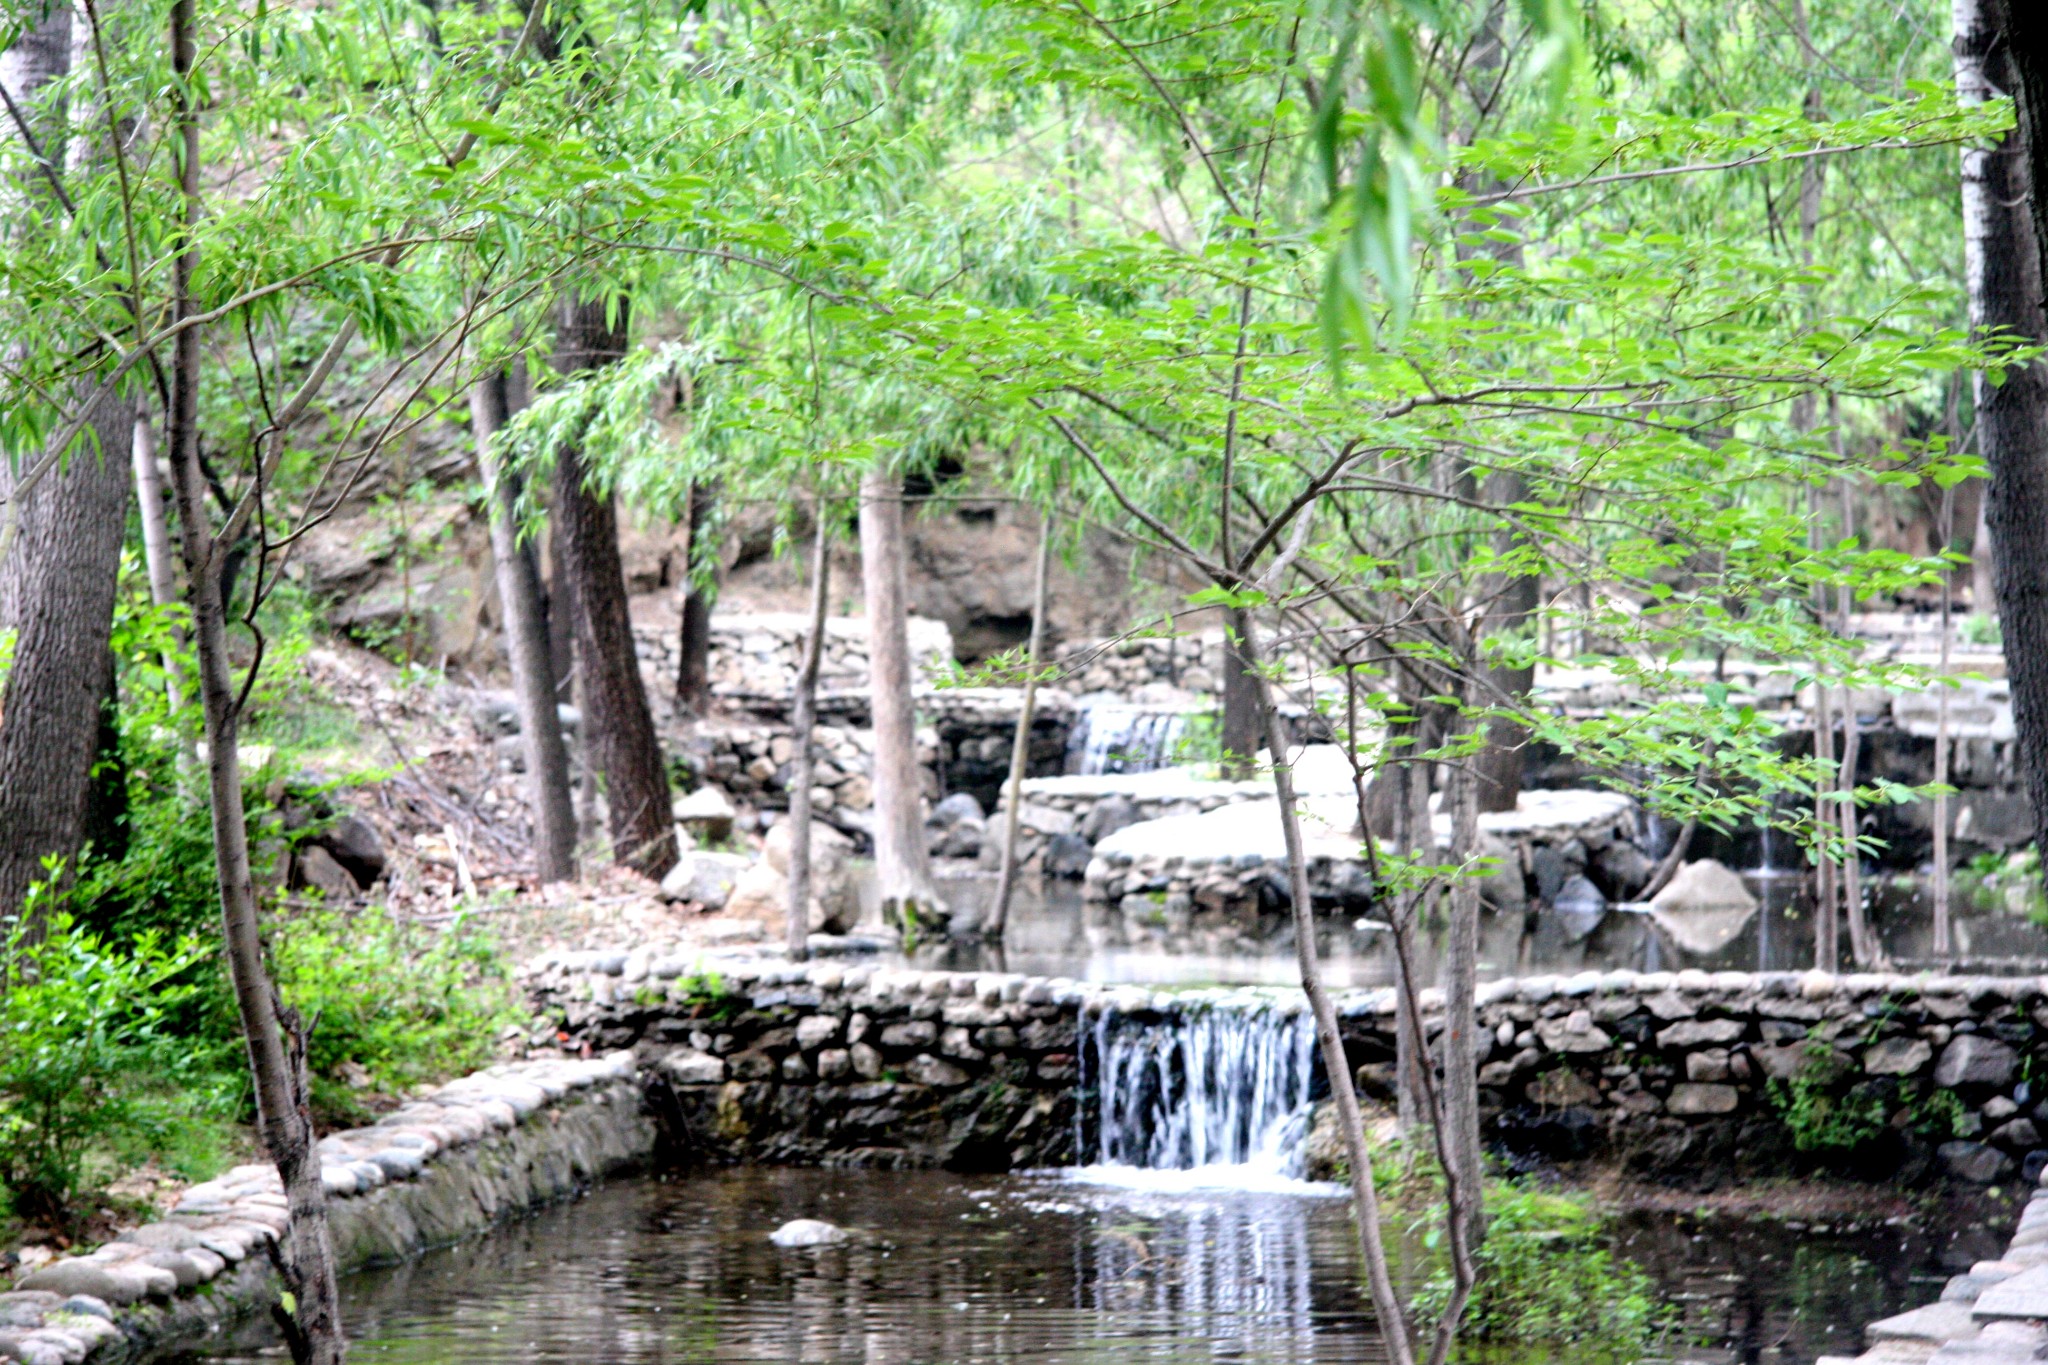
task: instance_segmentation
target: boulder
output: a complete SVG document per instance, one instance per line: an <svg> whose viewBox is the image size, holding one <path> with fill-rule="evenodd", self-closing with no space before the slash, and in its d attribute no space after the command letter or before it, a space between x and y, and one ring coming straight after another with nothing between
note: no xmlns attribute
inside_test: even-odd
<svg viewBox="0 0 2048 1365"><path fill-rule="evenodd" d="M859 899L851 868L851 841L836 829L818 822L811 823L811 863L812 893L809 911L809 932L845 933L859 918ZM772 828L764 841L763 857L737 874L724 908L730 915L776 925L784 923L789 899L788 867L790 823L782 820Z"/></svg>
<svg viewBox="0 0 2048 1365"><path fill-rule="evenodd" d="M1535 1030L1545 1046L1555 1053L1581 1053L1604 1052L1613 1046L1613 1037L1593 1022L1589 1012L1579 1010L1564 1018L1543 1019L1536 1022Z"/></svg>
<svg viewBox="0 0 2048 1365"><path fill-rule="evenodd" d="M721 1084L726 1078L726 1065L722 1059L693 1049L678 1049L662 1059L658 1065L660 1071L676 1084Z"/></svg>
<svg viewBox="0 0 2048 1365"><path fill-rule="evenodd" d="M661 882L660 895L665 900L694 902L709 910L718 910L726 905L738 880L753 862L744 854L709 852L685 852Z"/></svg>
<svg viewBox="0 0 2048 1365"><path fill-rule="evenodd" d="M80 1259L68 1257L54 1261L19 1280L15 1287L21 1290L41 1290L64 1296L87 1295L115 1305L127 1305L144 1296L145 1289L142 1284L126 1277L117 1277L104 1266Z"/></svg>
<svg viewBox="0 0 2048 1365"><path fill-rule="evenodd" d="M1926 1067L1933 1057L1932 1045L1921 1038L1894 1037L1881 1040L1867 1049L1863 1057L1863 1071L1870 1076L1887 1075L1908 1076L1917 1074Z"/></svg>
<svg viewBox="0 0 2048 1365"><path fill-rule="evenodd" d="M973 794L965 792L956 792L946 797L934 806L926 822L929 827L937 829L946 829L966 819L978 824L985 823L985 814Z"/></svg>
<svg viewBox="0 0 2048 1365"><path fill-rule="evenodd" d="M1980 1142L1957 1140L1943 1143L1937 1148L1936 1157L1944 1173L1952 1178L1969 1183L1989 1185L2003 1178L2012 1168L2011 1159L1997 1149Z"/></svg>
<svg viewBox="0 0 2048 1365"><path fill-rule="evenodd" d="M1092 852L1086 839L1077 834L1056 834L1046 841L1041 868L1046 876L1074 880L1084 877Z"/></svg>
<svg viewBox="0 0 2048 1365"><path fill-rule="evenodd" d="M310 841L326 851L354 880L358 888L367 890L385 873L388 859L376 829L361 815L346 813Z"/></svg>
<svg viewBox="0 0 2048 1365"><path fill-rule="evenodd" d="M1943 1051L1934 1071L1934 1083L1944 1089L1967 1085L2003 1090L2010 1086L2017 1069L2018 1057L2013 1048L1995 1039L1977 1034L1959 1034L1954 1037Z"/></svg>
<svg viewBox="0 0 2048 1365"><path fill-rule="evenodd" d="M294 851L292 859L292 881L301 888L319 891L328 897L353 898L361 889L356 880L325 848L317 844L307 844Z"/></svg>
<svg viewBox="0 0 2048 1365"><path fill-rule="evenodd" d="M1739 1093L1735 1087L1724 1084L1693 1082L1683 1082L1674 1086L1666 1104L1667 1111L1673 1115L1686 1116L1713 1115L1730 1113L1739 1106Z"/></svg>
<svg viewBox="0 0 2048 1365"><path fill-rule="evenodd" d="M1076 832L1082 840L1091 845L1124 828L1140 822L1142 817L1135 804L1126 797L1119 795L1112 795L1096 803L1082 820Z"/></svg>
<svg viewBox="0 0 2048 1365"><path fill-rule="evenodd" d="M1683 952L1703 956L1721 951L1737 938L1757 913L1758 903L1738 874L1716 860L1702 859L1685 865L1651 901L1652 919Z"/></svg>
<svg viewBox="0 0 2048 1365"><path fill-rule="evenodd" d="M698 844L720 843L730 839L737 813L731 801L723 791L707 784L674 803L673 820L683 827Z"/></svg>
<svg viewBox="0 0 2048 1365"><path fill-rule="evenodd" d="M1565 931L1566 940L1571 943L1581 942L1598 927L1607 912L1607 901L1593 882L1584 876L1575 874L1567 878L1559 888L1553 906Z"/></svg>

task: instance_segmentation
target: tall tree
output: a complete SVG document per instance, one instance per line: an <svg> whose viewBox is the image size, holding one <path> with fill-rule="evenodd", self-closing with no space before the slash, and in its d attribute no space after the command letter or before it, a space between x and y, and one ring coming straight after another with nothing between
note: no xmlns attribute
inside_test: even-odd
<svg viewBox="0 0 2048 1365"><path fill-rule="evenodd" d="M546 613L537 565L529 547L520 543L518 502L522 491L519 476L501 465L492 443L509 418L509 376L501 370L484 375L471 386L470 406L480 472L489 490L492 552L506 648L520 724L532 820L536 872L543 884L575 877L576 825L570 790L567 751L562 736L549 655Z"/></svg>
<svg viewBox="0 0 2048 1365"><path fill-rule="evenodd" d="M102 719L103 681L126 517L132 403L119 394L82 386L75 397L87 405L90 439L71 451L62 464L20 492L9 462L0 462L0 630L15 632L13 666L0 693L0 915L17 908L48 857L75 859L84 835L90 781ZM32 209L12 215L25 233L45 232L69 214L61 189L67 117L62 101L46 90L69 72L74 41L71 5L55 2L0 60L0 86L5 90L11 136L20 138L39 171L15 190Z"/></svg>
<svg viewBox="0 0 2048 1365"><path fill-rule="evenodd" d="M610 490L594 487L581 451L570 441L556 450L550 519L563 574L557 589L571 600L585 739L605 791L614 859L657 879L676 863L677 851L667 774L639 668L619 550L616 508ZM629 309L623 296L565 300L558 309L555 366L564 376L578 376L618 362L627 352Z"/></svg>
<svg viewBox="0 0 2048 1365"><path fill-rule="evenodd" d="M2016 125L1996 142L1965 144L1961 176L1966 267L1972 327L2029 344L2048 342L2048 315L2044 315L2048 210L2033 192L2048 174L2048 24L2033 6L2002 0L1956 0L1954 11L1954 66L1958 97L1966 107L2009 94L2017 101ZM2048 849L2048 367L2038 360L2006 367L2003 383L1980 371L1975 380L1978 439L1989 473L1984 516L1993 544L1994 576L2022 778L2033 810L2037 844Z"/></svg>

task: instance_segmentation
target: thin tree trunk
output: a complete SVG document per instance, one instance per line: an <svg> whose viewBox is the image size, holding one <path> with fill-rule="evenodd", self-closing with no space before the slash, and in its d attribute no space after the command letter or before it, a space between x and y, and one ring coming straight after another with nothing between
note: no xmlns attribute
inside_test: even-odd
<svg viewBox="0 0 2048 1365"><path fill-rule="evenodd" d="M1262 714L1267 742L1274 755L1273 776L1287 857L1298 965L1312 1015L1349 1162L1358 1239L1370 1293L1392 1365L1415 1365L1406 1313L1394 1285L1382 1229L1370 1147L1333 1001L1321 977L1307 865L1282 724L1269 682L1259 670L1260 650L1249 613L1232 609L1241 621L1237 641Z"/></svg>
<svg viewBox="0 0 2048 1365"><path fill-rule="evenodd" d="M161 609L178 601L176 575L165 507L166 491L158 461L154 431L146 403L137 403L132 432L132 453L135 487L144 544L145 565L153 603ZM166 651L161 658L166 677L167 704L174 715L182 709L188 690L181 661L176 652ZM176 642L183 647L183 629L176 631Z"/></svg>
<svg viewBox="0 0 2048 1365"><path fill-rule="evenodd" d="M1034 574L1033 615L1026 664L1027 668L1007 783L1004 829L997 887L992 905L980 928L984 938L1000 944L1006 930L1008 912L1017 872L1017 841L1021 816L1022 786L1028 774L1038 678L1044 646L1044 630L1048 607L1048 581L1054 525L1052 512L1043 513Z"/></svg>
<svg viewBox="0 0 2048 1365"><path fill-rule="evenodd" d="M619 552L616 512L611 495L594 491L580 450L569 444L556 453L552 510L569 592L574 595L577 672L582 683L584 740L604 784L614 859L657 880L675 864L677 852L667 774L640 672ZM567 376L617 362L627 348L627 306L623 299L564 302L559 312L556 369Z"/></svg>
<svg viewBox="0 0 2048 1365"><path fill-rule="evenodd" d="M1935 748L1933 782L1939 789L1947 786L1949 778L1950 758L1949 672L1951 660L1951 624L1953 600L1953 568L1945 568L1942 575ZM1934 800L1932 948L1937 957L1947 958L1952 950L1949 851L1949 801L1945 792L1938 792ZM1942 550L1945 554L1953 548L1954 487L1944 489L1941 517Z"/></svg>
<svg viewBox="0 0 2048 1365"><path fill-rule="evenodd" d="M1839 966L1838 926L1839 921L1835 871L1837 866L1828 855L1824 839L1816 853L1815 880L1815 968L1832 974ZM1819 771L1826 775L1833 764L1833 745L1830 689L1817 680L1814 685L1813 740L1814 758ZM1819 781L1815 799L1815 819L1821 832L1839 826L1824 789L1827 779L1823 776Z"/></svg>
<svg viewBox="0 0 2048 1365"><path fill-rule="evenodd" d="M808 957L809 909L811 898L811 788L814 771L817 684L821 668L829 604L829 518L826 500L821 494L817 505L810 626L792 705L794 738L793 779L789 787L791 831L789 853L789 902L787 910L786 941L791 961L803 961Z"/></svg>
<svg viewBox="0 0 2048 1365"><path fill-rule="evenodd" d="M2044 249L2048 248L2048 205L2031 204L2034 178L2048 170L2048 77L2043 68L2043 19L2035 5L2011 5L2005 0L1955 0L1954 65L1959 101L1967 107L2005 93L2017 97L2016 126L1994 145L1966 144L1961 160L1966 269L1972 325L1982 331L2000 330L2022 343L2048 341L2048 321L2043 314ZM2008 367L2002 385L1980 373L1974 381L1979 443L1989 471L1985 519L1992 538L1996 595L2013 708L2018 765L2034 818L2037 845L2048 849L2048 368L2037 360Z"/></svg>
<svg viewBox="0 0 2048 1365"><path fill-rule="evenodd" d="M1486 721L1486 746L1471 759L1477 782L1478 810L1490 812L1515 811L1524 780L1528 729L1515 720L1498 717ZM1535 575L1523 575L1489 581L1482 589L1495 599L1488 615L1487 630L1496 635L1524 636L1536 616L1540 599L1540 578ZM1500 698L1487 697L1488 704L1503 699L1513 704L1525 701L1534 683L1534 666L1491 665L1484 671L1491 688ZM1505 507L1528 499L1527 481L1518 472L1502 470L1489 475L1484 489L1488 503ZM1493 535L1496 554L1511 554L1521 539L1512 529L1504 528ZM1515 249L1516 265L1520 265L1520 248Z"/></svg>
<svg viewBox="0 0 2048 1365"><path fill-rule="evenodd" d="M1246 625L1246 615L1241 609L1231 608L1226 610L1226 626L1221 684L1222 690L1222 710L1220 742L1224 754L1223 775L1230 780L1247 780L1252 774L1260 742L1261 720L1257 679L1251 677L1241 643Z"/></svg>
<svg viewBox="0 0 2048 1365"><path fill-rule="evenodd" d="M197 438L202 357L200 330L187 326L173 341L171 402L167 430L198 659L200 695L208 744L209 799L228 968L246 1040L261 1140L280 1177L289 1207L282 1261L294 1308L277 1311L296 1359L307 1365L340 1365L346 1353L321 1175L307 1102L303 1042L272 987L263 958L238 760L239 696L229 658L222 579L228 548L215 540L208 513ZM173 322L181 323L196 311L190 290L199 255L192 241L200 222L199 117L187 95L196 76L195 0L175 0L171 22L172 103L186 245L173 262Z"/></svg>
<svg viewBox="0 0 2048 1365"><path fill-rule="evenodd" d="M550 670L545 614L534 560L520 543L518 503L521 491L520 477L499 467L492 443L510 416L507 377L501 370L477 381L470 390L470 405L479 469L490 497L490 529L495 575L524 754L537 876L543 884L574 879L577 832L569 784L568 762Z"/></svg>
<svg viewBox="0 0 2048 1365"><path fill-rule="evenodd" d="M878 463L864 474L861 484L860 526L864 593L869 627L870 687L873 734L874 839L878 881L884 914L912 933L943 916L932 881L923 825L921 778L916 751L912 674L907 631L907 592L901 486L887 469Z"/></svg>
<svg viewBox="0 0 2048 1365"><path fill-rule="evenodd" d="M1440 1038L1443 1144L1453 1166L1457 1185L1468 1192L1482 1189L1483 1167L1476 1068L1477 986L1480 906L1479 883L1471 876L1459 875L1449 888L1449 913L1441 983L1445 1000L1444 1026ZM1479 777L1455 763L1448 766L1444 802L1452 808L1452 840L1449 863L1463 869L1478 853ZM1470 1198L1459 1212L1466 1219L1466 1245L1476 1247L1483 1236L1483 1203Z"/></svg>
<svg viewBox="0 0 2048 1365"><path fill-rule="evenodd" d="M1869 968L1877 964L1878 950L1867 919L1862 895L1858 844L1860 811L1854 798L1860 754L1861 736L1851 688L1841 689L1844 738L1837 785L1841 798L1837 814L1845 847L1839 878L1845 917L1849 932L1852 958L1858 967Z"/></svg>
<svg viewBox="0 0 2048 1365"><path fill-rule="evenodd" d="M710 594L698 584L697 571L709 557L702 542L707 532L713 493L704 480L693 481L688 501L688 548L681 615L676 695L679 708L690 715L703 716L710 706L709 665L712 602Z"/></svg>
<svg viewBox="0 0 2048 1365"><path fill-rule="evenodd" d="M20 907L30 884L45 878L44 858L76 859L84 834L92 770L102 721L103 677L111 630L129 483L130 405L110 392L93 406L88 431L53 472L6 512L14 518L14 534L0 563L0 630L15 630L14 662L0 694L0 916ZM72 8L53 4L0 60L0 78L17 104L28 108L39 147L55 166L62 166L63 122L61 107L36 118L44 89L68 73L72 46ZM6 458L0 455L0 499L13 500L13 476ZM40 176L22 188L27 196L46 195ZM85 400L92 386L81 384L74 395Z"/></svg>

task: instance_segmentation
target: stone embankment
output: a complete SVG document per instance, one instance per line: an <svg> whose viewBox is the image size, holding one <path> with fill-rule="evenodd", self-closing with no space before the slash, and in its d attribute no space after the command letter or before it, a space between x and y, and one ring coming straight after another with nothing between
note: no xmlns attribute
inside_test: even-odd
<svg viewBox="0 0 2048 1365"><path fill-rule="evenodd" d="M449 1243L650 1159L656 1130L646 1117L630 1054L592 1061L540 1060L481 1071L420 1096L371 1127L336 1133L320 1141L319 1150L336 1261L345 1270L404 1258L432 1245ZM250 1164L185 1191L170 1213L84 1255L57 1260L23 1277L13 1292L0 1293L0 1359L50 1365L131 1360L206 1334L222 1324L275 1302L279 1291L269 1251L287 1226L286 1199L273 1166Z"/></svg>
<svg viewBox="0 0 2048 1365"><path fill-rule="evenodd" d="M1482 985L1475 1055L1490 1142L1529 1159L1617 1158L1639 1173L1699 1180L1826 1171L1915 1182L1938 1176L1985 1183L2040 1170L2048 1101L2029 1078L2048 1070L2048 981L2038 978L1615 971ZM1089 1102L1091 1022L1107 1011L1163 1019L1271 1003L1255 991L1160 991L993 974L899 971L739 960L711 963L619 953L543 958L532 984L541 1011L573 1044L632 1049L668 1082L666 1122L676 1140L708 1158L921 1165L997 1170L1072 1160L1071 1105ZM1384 989L1340 996L1347 1055L1367 1093L1388 1098L1394 1052L1394 994ZM1430 1031L1441 1029L1441 996L1421 993Z"/></svg>

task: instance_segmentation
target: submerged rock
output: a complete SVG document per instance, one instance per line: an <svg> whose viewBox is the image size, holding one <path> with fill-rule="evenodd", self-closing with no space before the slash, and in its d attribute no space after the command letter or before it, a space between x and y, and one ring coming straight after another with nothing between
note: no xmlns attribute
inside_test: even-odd
<svg viewBox="0 0 2048 1365"><path fill-rule="evenodd" d="M790 1249L840 1244L848 1240L848 1233L835 1225L818 1219L797 1219L786 1223L770 1235L770 1241L778 1247Z"/></svg>

